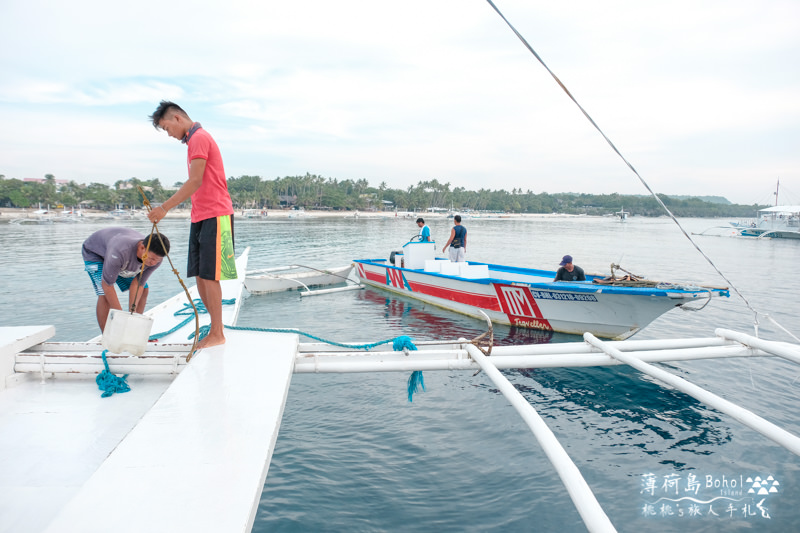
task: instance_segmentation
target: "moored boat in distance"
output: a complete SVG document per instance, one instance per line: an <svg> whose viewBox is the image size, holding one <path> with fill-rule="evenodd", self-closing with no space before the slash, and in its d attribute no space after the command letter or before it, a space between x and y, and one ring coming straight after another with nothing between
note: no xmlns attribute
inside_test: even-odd
<svg viewBox="0 0 800 533"><path fill-rule="evenodd" d="M759 210L757 220L750 223L732 222L731 226L736 228L738 236L766 238L787 238L800 239L800 205L780 205Z"/></svg>
<svg viewBox="0 0 800 533"><path fill-rule="evenodd" d="M268 218L268 213L266 209L244 209L241 214L242 219L258 220Z"/></svg>
<svg viewBox="0 0 800 533"><path fill-rule="evenodd" d="M484 314L493 322L512 326L574 334L589 332L599 337L621 340L629 337L669 310L694 301L706 303L713 297L730 296L727 287L712 287L641 280L628 281L587 274L585 282L553 282L556 273L552 271L474 262L455 263L434 257L434 243L409 242L404 247L403 254L393 254L390 259L355 259L357 277L364 284L413 298L473 317L483 318Z"/></svg>
<svg viewBox="0 0 800 533"><path fill-rule="evenodd" d="M774 194L776 202L773 206L758 210L756 220L730 222L731 226L735 228L736 235L746 237L800 239L800 205L779 205L778 201L780 189L780 181L778 180Z"/></svg>

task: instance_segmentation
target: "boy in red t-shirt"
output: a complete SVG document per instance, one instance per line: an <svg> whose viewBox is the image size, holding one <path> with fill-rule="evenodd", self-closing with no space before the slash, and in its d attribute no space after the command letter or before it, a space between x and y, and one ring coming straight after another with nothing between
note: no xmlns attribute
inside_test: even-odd
<svg viewBox="0 0 800 533"><path fill-rule="evenodd" d="M193 122L185 111L173 102L162 101L150 118L155 128L166 131L170 137L178 139L188 147L187 161L189 177L179 190L159 206L151 210L148 216L151 222L158 223L168 211L191 197L192 205L187 277L197 277L198 291L211 319L209 334L198 344L198 348L205 348L225 343L224 328L222 321L222 294L220 280L237 279L234 252L233 207L226 180L221 154L213 138L197 122Z"/></svg>

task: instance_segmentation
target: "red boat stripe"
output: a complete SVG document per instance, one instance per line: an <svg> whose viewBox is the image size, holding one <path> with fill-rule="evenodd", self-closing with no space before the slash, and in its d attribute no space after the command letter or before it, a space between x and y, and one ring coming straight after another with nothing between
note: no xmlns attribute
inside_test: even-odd
<svg viewBox="0 0 800 533"><path fill-rule="evenodd" d="M491 295L486 295L454 290L416 282L409 282L412 291L424 294L481 308L494 311L502 311L496 297Z"/></svg>

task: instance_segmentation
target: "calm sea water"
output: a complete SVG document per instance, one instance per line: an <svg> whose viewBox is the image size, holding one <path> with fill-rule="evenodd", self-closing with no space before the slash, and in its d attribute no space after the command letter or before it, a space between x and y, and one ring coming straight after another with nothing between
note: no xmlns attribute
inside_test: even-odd
<svg viewBox="0 0 800 533"><path fill-rule="evenodd" d="M584 525L550 463L527 427L482 372L425 372L426 391L407 401L406 374L295 375L253 531L585 531ZM570 454L618 531L796 531L800 522L800 463L799 458L739 423L628 368L516 370L504 372L544 418ZM561 256L568 253L588 272L609 274L611 262L651 279L727 285L669 219L632 218L624 224L612 218L465 219L469 234L468 260L556 269ZM1 224L0 324L7 325L55 324L57 340L85 340L98 334L94 316L95 299L80 257L80 244L93 231L109 222L23 226ZM301 299L297 293L250 297L244 302L239 326L294 327L331 340L372 342L403 334L419 340L477 336L485 330L482 322L371 289ZM387 257L418 231L412 219L236 220L236 249L251 245L250 268L298 264L322 267L343 265L355 258ZM767 314L798 335L800 328L796 266L800 260L800 242L694 236L696 242L756 309ZM779 359L761 359L672 363L667 369L747 408L799 435L797 409L800 368ZM711 336L717 326L753 333L754 315L739 297L714 301L700 312L670 311L633 338L638 339ZM580 337L495 327L497 344L577 341ZM189 221L167 220L161 229L172 239L175 265L184 274ZM182 291L169 268L161 268L151 280L151 305ZM433 237L443 243L450 231L448 220L430 220ZM760 332L765 339L790 340L761 316ZM698 232L725 221L682 219L688 232ZM775 490L759 497L748 494L757 476ZM144 222L124 222L141 231L150 231ZM693 500L670 501L686 495L691 486Z"/></svg>

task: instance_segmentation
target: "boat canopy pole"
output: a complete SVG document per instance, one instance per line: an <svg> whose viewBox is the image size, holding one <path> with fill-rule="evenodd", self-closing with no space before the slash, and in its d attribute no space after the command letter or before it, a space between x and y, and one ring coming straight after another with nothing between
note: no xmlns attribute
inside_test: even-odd
<svg viewBox="0 0 800 533"><path fill-rule="evenodd" d="M475 360L526 422L559 475L589 532L616 532L616 530L578 469L545 422L533 407L477 347L469 343L468 339L461 339L465 344L468 354Z"/></svg>
<svg viewBox="0 0 800 533"><path fill-rule="evenodd" d="M584 340L588 343L603 350L607 354L625 363L639 371L659 380L732 417L781 445L796 455L800 456L800 438L786 431L752 412L737 405L705 389L671 373L643 361L629 354L624 353L608 345L587 331L584 335Z"/></svg>

